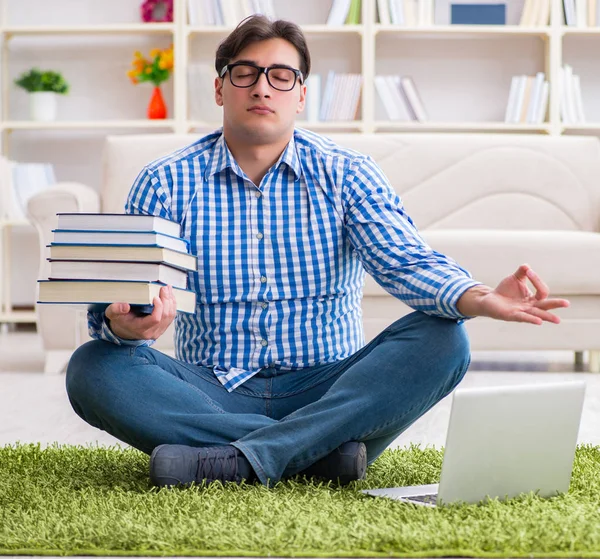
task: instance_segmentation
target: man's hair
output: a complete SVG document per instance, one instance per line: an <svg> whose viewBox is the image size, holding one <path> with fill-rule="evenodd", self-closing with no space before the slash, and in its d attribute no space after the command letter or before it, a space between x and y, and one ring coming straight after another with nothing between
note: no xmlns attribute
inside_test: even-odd
<svg viewBox="0 0 600 559"><path fill-rule="evenodd" d="M228 64L247 46L256 42L277 38L283 39L294 45L300 56L300 70L305 80L309 74L311 64L309 51L304 33L297 24L283 20L273 21L261 14L255 14L241 21L228 37L219 44L216 54L215 67L219 76L224 66Z"/></svg>

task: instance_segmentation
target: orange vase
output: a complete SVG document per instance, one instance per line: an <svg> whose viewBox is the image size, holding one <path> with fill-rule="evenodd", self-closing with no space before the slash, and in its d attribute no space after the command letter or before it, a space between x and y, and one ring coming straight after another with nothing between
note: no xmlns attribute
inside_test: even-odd
<svg viewBox="0 0 600 559"><path fill-rule="evenodd" d="M161 90L159 86L155 86L153 90L152 96L149 103L147 111L147 115L149 119L165 119L167 116L167 109Z"/></svg>

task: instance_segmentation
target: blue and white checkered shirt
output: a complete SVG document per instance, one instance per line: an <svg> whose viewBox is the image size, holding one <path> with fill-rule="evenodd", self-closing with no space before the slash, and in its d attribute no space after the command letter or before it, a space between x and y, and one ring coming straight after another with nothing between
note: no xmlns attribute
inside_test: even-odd
<svg viewBox="0 0 600 559"><path fill-rule="evenodd" d="M476 284L467 272L450 259L432 250L422 239L382 171L370 157L343 148L316 134L298 128L279 159L269 170L257 187L236 163L219 130L178 151L144 167L133 185L126 206L126 212L157 215L181 223L181 235L190 242L190 251L198 256L198 272L189 274L189 287L197 293L197 313L176 315L176 356L185 362L209 367L229 392L269 365L289 370L337 361L352 355L364 345L361 305L365 269L386 290L413 308L432 315L456 319L464 318L455 306L463 291ZM89 314L90 335L119 344L149 344L153 342L121 340L110 331L103 314Z"/></svg>

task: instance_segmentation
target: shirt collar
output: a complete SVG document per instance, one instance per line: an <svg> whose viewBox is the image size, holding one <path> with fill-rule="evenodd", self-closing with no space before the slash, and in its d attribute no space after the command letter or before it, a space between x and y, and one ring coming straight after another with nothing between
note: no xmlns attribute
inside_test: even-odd
<svg viewBox="0 0 600 559"><path fill-rule="evenodd" d="M239 176L243 177L244 173L235 160L226 143L222 133L214 145L212 157L206 168L205 175L205 180L229 167ZM294 135L290 141L274 167L278 167L281 163L285 163L291 168L295 175L296 181L302 176L302 170L299 157L297 153Z"/></svg>

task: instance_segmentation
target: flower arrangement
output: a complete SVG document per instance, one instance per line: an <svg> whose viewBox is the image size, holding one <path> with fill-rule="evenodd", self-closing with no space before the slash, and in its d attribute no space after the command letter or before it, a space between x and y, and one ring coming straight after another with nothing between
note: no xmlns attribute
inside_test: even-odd
<svg viewBox="0 0 600 559"><path fill-rule="evenodd" d="M147 0L142 3L140 8L142 20L145 22L173 22L173 0Z"/></svg>
<svg viewBox="0 0 600 559"><path fill-rule="evenodd" d="M136 51L132 63L132 68L127 73L132 82L135 84L142 82L152 82L156 87L169 78L174 66L174 60L173 45L166 49L151 49L149 58L145 58L140 51Z"/></svg>
<svg viewBox="0 0 600 559"><path fill-rule="evenodd" d="M28 71L21 74L18 78L14 80L14 84L30 93L41 92L51 92L59 94L67 94L69 89L69 85L64 78L59 72L51 71L43 71L37 68L33 68Z"/></svg>

